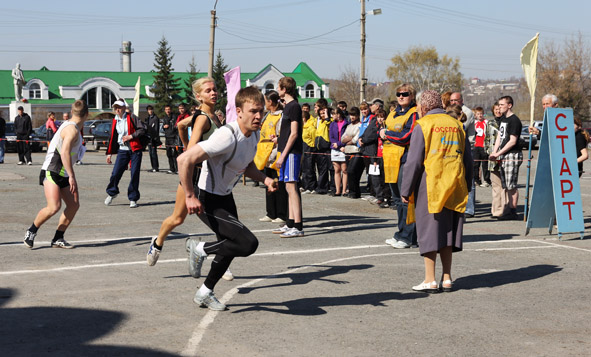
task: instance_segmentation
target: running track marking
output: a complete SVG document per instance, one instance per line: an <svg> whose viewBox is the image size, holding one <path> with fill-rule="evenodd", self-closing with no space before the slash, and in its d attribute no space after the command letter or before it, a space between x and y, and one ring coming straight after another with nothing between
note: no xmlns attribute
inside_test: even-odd
<svg viewBox="0 0 591 357"><path fill-rule="evenodd" d="M144 259L139 261L92 264L64 267L44 269L37 269L9 271L0 272L0 276L23 274L56 272L100 268L120 266L143 265L147 263ZM262 256L289 255L292 254L302 254L319 253L344 250L353 250L379 248L392 248L386 244L380 244L378 245L369 245L342 247L326 248L304 250L286 251L257 253L252 255L253 257ZM552 243L543 242L550 245L544 246L537 246L506 248L501 247L497 248L474 248L464 249L464 251L492 251L515 250L537 249L560 248L570 248L587 252L591 252L591 249L587 249L560 245ZM505 240L481 242L468 242L464 245L481 244L509 243L514 242L543 243L538 241L525 239L523 240ZM176 259L169 259L159 260L160 263L173 263L184 262L188 258L178 258ZM389 255L407 255L418 254L418 251L411 251L407 252L396 252ZM123 239L130 239L128 238L120 238Z"/></svg>
<svg viewBox="0 0 591 357"><path fill-rule="evenodd" d="M293 273L298 271L316 266L320 266L350 260L375 257L381 257L399 255L408 255L417 254L417 252L394 252L390 253L371 254L335 259L317 263L308 264L304 266L273 274L267 276L262 278L255 279L233 288L226 292L219 301L225 304L231 300L239 291L239 289L248 287L270 278ZM183 356L194 356L202 339L208 328L214 321L219 311L208 310L208 311L199 323L181 354ZM489 248L463 249L466 251L487 251L510 250L539 249L545 249L559 247L563 246L556 244L552 244L552 246L539 246L525 247L503 248ZM507 240L503 242L537 242L530 240ZM474 242L466 244L493 243L495 242ZM264 255L278 254L280 253L264 253ZM359 247L344 248L347 249L359 249ZM591 250L576 248L589 252L591 252ZM284 254L292 254L296 252L285 252ZM386 245L380 245L380 247L389 247ZM323 251L321 248L314 251ZM368 248L377 246L367 246ZM331 250L339 250L337 249L328 249Z"/></svg>

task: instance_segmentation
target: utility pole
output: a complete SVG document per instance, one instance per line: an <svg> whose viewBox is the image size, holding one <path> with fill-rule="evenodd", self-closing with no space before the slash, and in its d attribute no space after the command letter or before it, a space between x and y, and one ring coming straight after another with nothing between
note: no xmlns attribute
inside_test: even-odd
<svg viewBox="0 0 591 357"><path fill-rule="evenodd" d="M209 56L208 77L212 77L213 73L214 51L215 34L216 20L216 8L218 0L216 0L214 5L214 9L211 12L211 16L210 37Z"/></svg>
<svg viewBox="0 0 591 357"><path fill-rule="evenodd" d="M365 88L367 80L365 77L365 45L366 41L365 26L366 15L365 6L365 0L360 0L361 6L361 50L360 73L360 102L358 103L363 103L365 100Z"/></svg>

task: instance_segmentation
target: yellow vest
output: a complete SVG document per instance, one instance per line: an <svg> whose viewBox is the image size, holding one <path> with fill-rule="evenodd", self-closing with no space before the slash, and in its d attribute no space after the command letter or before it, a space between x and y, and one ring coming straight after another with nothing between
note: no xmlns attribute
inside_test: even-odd
<svg viewBox="0 0 591 357"><path fill-rule="evenodd" d="M317 118L310 116L310 118L304 123L303 128L302 138L304 143L310 147L314 147L314 145L316 134L316 126Z"/></svg>
<svg viewBox="0 0 591 357"><path fill-rule="evenodd" d="M405 147L394 144L387 140L384 140L383 145L383 157L385 181L387 183L397 183L400 165L400 161L405 151ZM385 122L387 130L397 132L401 132L409 119L416 111L416 106L411 108L410 108L406 114L400 116L394 117L396 113L395 111L390 112Z"/></svg>
<svg viewBox="0 0 591 357"><path fill-rule="evenodd" d="M262 170L265 168L273 150L275 144L271 140L271 135L276 135L277 125L282 116L282 112L281 111L277 113L268 113L265 118L261 126L259 143L257 145L257 151L254 158L254 162L258 170Z"/></svg>
<svg viewBox="0 0 591 357"><path fill-rule="evenodd" d="M332 120L321 120L317 125L315 133L315 145L316 149L323 150L327 150L330 148L329 131L329 127ZM316 126L316 123L313 124ZM325 146L324 148L321 146Z"/></svg>
<svg viewBox="0 0 591 357"><path fill-rule="evenodd" d="M465 133L461 122L446 114L430 114L417 121L420 125L424 136L425 144L425 158L424 163L426 178L428 205L428 210L431 214L441 212L444 207L461 213L465 212L468 196L463 159L465 147Z"/></svg>

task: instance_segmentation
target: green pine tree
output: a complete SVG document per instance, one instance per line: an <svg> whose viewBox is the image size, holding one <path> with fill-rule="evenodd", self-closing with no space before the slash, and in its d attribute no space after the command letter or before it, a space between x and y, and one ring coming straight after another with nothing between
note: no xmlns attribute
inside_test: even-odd
<svg viewBox="0 0 591 357"><path fill-rule="evenodd" d="M220 52L218 52L215 63L213 67L213 71L212 76L215 82L218 95L218 100L215 107L216 110L222 110L225 114L225 110L227 102L227 96L226 85L224 77L224 73L228 71L229 67L225 64Z"/></svg>
<svg viewBox="0 0 591 357"><path fill-rule="evenodd" d="M189 68L188 72L189 76L188 79L184 80L184 98L185 104L189 106L198 105L198 103L195 98L192 91L192 85L194 81L198 79L197 74L198 73L197 66L195 60L195 56L192 56L192 60L189 64Z"/></svg>
<svg viewBox="0 0 591 357"><path fill-rule="evenodd" d="M171 55L171 50L164 36L158 43L158 50L154 52L155 58L154 66L157 72L154 77L154 82L152 91L155 104L155 111L158 116L164 116L164 106L168 104L175 107L179 101L178 92L179 94L179 78L174 78L173 74L172 61L174 54Z"/></svg>

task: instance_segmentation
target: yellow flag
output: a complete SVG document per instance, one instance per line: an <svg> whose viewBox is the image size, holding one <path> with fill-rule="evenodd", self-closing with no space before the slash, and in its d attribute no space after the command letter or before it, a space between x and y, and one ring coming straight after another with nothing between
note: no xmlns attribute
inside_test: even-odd
<svg viewBox="0 0 591 357"><path fill-rule="evenodd" d="M520 60L524 73L526 82L528 86L530 92L531 104L531 108L530 125L533 125L534 119L535 94L537 83L536 68L537 64L538 48L539 33L537 33L535 37L530 40L523 48L521 53Z"/></svg>
<svg viewBox="0 0 591 357"><path fill-rule="evenodd" d="M139 116L139 109L140 89L140 76L138 76L138 78L137 82L135 86L135 94L133 102L133 114L137 116Z"/></svg>

